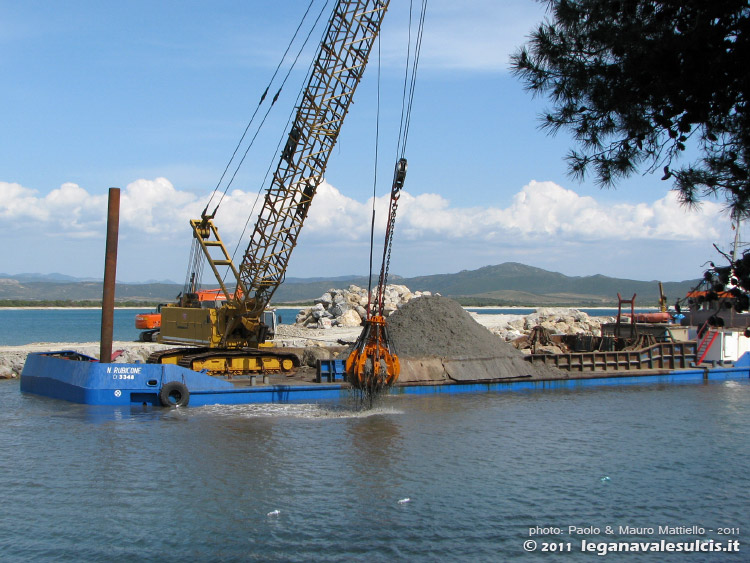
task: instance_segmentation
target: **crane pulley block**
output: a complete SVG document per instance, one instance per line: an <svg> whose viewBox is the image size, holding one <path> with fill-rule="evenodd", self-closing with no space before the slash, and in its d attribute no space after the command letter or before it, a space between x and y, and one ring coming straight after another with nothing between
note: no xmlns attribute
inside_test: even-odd
<svg viewBox="0 0 750 563"><path fill-rule="evenodd" d="M397 161L394 173L394 179L392 191L396 190L400 191L403 187L405 180L407 168L407 161L405 158L401 158Z"/></svg>

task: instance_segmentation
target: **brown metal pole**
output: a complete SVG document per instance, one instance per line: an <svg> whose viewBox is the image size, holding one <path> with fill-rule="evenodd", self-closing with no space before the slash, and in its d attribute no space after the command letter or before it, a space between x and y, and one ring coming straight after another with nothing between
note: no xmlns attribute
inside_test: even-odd
<svg viewBox="0 0 750 563"><path fill-rule="evenodd" d="M106 248L102 303L102 314L100 348L100 362L107 363L111 362L114 316L114 305L116 272L119 220L120 192L119 188L109 188Z"/></svg>

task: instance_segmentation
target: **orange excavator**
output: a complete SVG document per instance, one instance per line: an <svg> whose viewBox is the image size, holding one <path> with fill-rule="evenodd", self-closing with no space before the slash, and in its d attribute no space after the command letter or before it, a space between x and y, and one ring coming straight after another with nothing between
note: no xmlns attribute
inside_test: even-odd
<svg viewBox="0 0 750 563"><path fill-rule="evenodd" d="M135 328L140 330L139 339L142 342L149 342L153 341L155 335L159 332L161 325L161 308L167 304L159 304L153 312L147 313L138 313L135 317Z"/></svg>

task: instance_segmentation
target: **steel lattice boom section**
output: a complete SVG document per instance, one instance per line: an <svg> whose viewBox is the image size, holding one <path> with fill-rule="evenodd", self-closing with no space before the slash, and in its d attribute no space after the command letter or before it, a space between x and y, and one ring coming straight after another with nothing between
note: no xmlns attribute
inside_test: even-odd
<svg viewBox="0 0 750 563"><path fill-rule="evenodd" d="M317 188L322 181L327 163L352 100L354 92L363 74L371 49L378 34L389 0L370 0L348 1L340 0L334 10L324 39L321 44L306 88L271 183L268 189L240 268L240 280L248 292L246 296L249 312L259 314L269 302L275 290L283 281L289 259Z"/></svg>

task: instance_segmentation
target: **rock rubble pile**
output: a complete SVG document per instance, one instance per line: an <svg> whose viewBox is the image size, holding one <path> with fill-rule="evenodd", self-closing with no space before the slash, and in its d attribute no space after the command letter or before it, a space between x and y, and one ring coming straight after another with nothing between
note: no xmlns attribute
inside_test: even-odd
<svg viewBox="0 0 750 563"><path fill-rule="evenodd" d="M591 317L586 313L575 309L557 308L539 308L536 312L521 318L516 318L490 328L493 333L506 341L511 341L530 334L534 327L541 326L553 334L562 334L566 335L581 334L601 335L601 324L615 321L614 317Z"/></svg>
<svg viewBox="0 0 750 563"><path fill-rule="evenodd" d="M368 290L355 285L351 285L346 289L331 289L320 297L314 300L314 306L300 311L296 318L295 323L309 329L327 329L335 326L346 327L356 327L361 325L362 321L366 316L366 309L368 302ZM404 285L386 285L384 296L384 314L388 316L406 303L417 297L430 296L430 292L411 291ZM374 303L377 290L372 289L372 302Z"/></svg>

